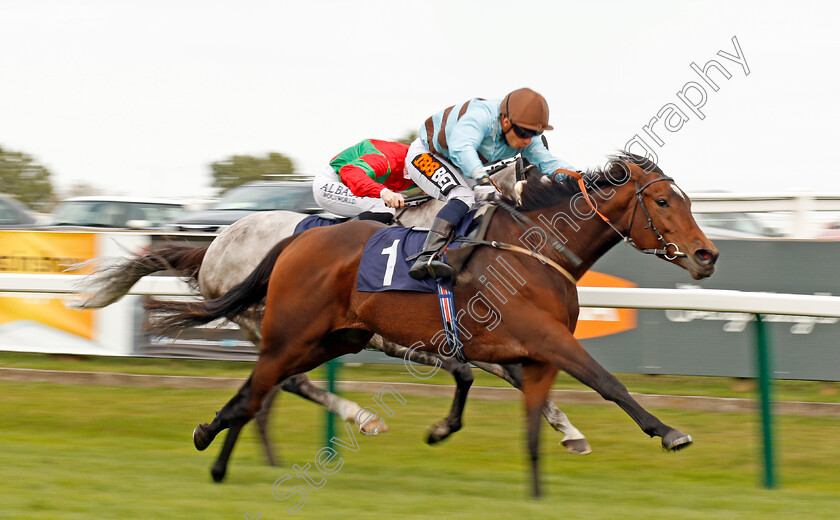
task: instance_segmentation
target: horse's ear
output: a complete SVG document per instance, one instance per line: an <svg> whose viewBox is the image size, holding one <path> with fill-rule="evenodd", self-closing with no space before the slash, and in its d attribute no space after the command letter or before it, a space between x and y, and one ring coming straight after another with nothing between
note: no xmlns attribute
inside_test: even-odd
<svg viewBox="0 0 840 520"><path fill-rule="evenodd" d="M525 180L525 176L526 168L531 164L525 159L520 155L515 158L514 162L515 172L515 181L521 181Z"/></svg>
<svg viewBox="0 0 840 520"><path fill-rule="evenodd" d="M527 183L533 183L546 182L550 184L552 181L546 176L542 174L536 166L530 164L520 171L520 175L516 176L521 179L517 181L514 186L515 199L518 205L522 206L522 193Z"/></svg>
<svg viewBox="0 0 840 520"><path fill-rule="evenodd" d="M528 181L539 179L541 177L545 177L535 165L530 164L524 168L521 173L521 179L527 182Z"/></svg>
<svg viewBox="0 0 840 520"><path fill-rule="evenodd" d="M622 161L622 165L625 171L629 171L630 178L636 181L642 181L648 176L648 172L644 171L641 167L628 161Z"/></svg>

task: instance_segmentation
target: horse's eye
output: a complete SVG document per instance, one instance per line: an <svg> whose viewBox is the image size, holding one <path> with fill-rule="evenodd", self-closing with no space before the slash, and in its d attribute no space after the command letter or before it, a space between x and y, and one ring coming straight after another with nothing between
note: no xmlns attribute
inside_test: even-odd
<svg viewBox="0 0 840 520"><path fill-rule="evenodd" d="M656 203L661 207L668 207L669 205L668 201L667 200L663 198L658 198L660 199L656 199Z"/></svg>

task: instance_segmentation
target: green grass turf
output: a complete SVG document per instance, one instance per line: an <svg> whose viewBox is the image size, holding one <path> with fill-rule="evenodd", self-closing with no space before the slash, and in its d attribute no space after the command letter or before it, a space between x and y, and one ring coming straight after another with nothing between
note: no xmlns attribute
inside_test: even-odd
<svg viewBox="0 0 840 520"><path fill-rule="evenodd" d="M323 441L324 411L296 397L284 396L272 420L275 442L285 465L277 469L264 465L252 425L246 428L235 451L226 482L214 485L207 472L221 445L221 437L205 452L195 452L190 435L196 423L207 421L233 393L225 390L112 387L0 382L0 517L16 519L208 519L277 518L482 518L644 519L658 517L693 519L835 519L840 505L840 442L840 418L776 417L779 489L761 488L759 426L756 415L652 409L664 421L695 435L696 445L676 454L662 452L656 439L648 439L617 406L582 405L562 406L594 446L594 454L584 457L567 454L557 444L561 437L544 425L541 446L546 497L530 500L520 402L468 402L464 430L438 447L422 444L424 428L445 414L449 400L408 396L406 405L395 404L389 432L373 438L356 433L359 451L340 450L344 465L320 490L309 489L307 504L293 516L284 511L294 500L280 501L272 497L272 484L288 472L294 477L280 486L281 492L298 483L291 465L312 463ZM358 403L373 405L371 395L349 394ZM340 424L341 439L349 439Z"/></svg>
<svg viewBox="0 0 840 520"><path fill-rule="evenodd" d="M169 359L79 356L0 352L0 367L28 368L58 370L101 371L146 374L179 375L214 377L248 377L254 365L249 362L231 362ZM633 392L676 395L693 395L721 397L757 398L757 389L753 381L721 377L701 377L631 374L617 374L620 380ZM338 378L345 380L426 383L452 385L453 381L450 375L441 370L431 378L422 380L415 377L402 365L363 365L359 366L342 366ZM799 401L840 402L840 382L795 381L778 380L773 382L773 397L778 400ZM475 385L488 386L509 386L505 381L475 368ZM586 387L561 371L553 387L565 389L586 389ZM313 379L324 379L324 373L319 369L310 374Z"/></svg>

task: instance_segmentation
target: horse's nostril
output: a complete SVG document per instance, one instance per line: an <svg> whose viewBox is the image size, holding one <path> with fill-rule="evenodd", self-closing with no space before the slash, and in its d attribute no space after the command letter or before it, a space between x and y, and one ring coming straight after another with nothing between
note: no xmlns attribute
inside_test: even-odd
<svg viewBox="0 0 840 520"><path fill-rule="evenodd" d="M698 263L705 264L714 264L716 260L718 255L711 251L706 249L698 249L694 254L695 258Z"/></svg>

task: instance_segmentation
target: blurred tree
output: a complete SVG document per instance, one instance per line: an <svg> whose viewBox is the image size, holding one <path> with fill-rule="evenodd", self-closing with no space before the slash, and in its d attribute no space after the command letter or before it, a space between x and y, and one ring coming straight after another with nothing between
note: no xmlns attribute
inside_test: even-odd
<svg viewBox="0 0 840 520"><path fill-rule="evenodd" d="M65 198L88 196L92 196L103 195L104 193L102 189L86 181L75 181L69 188L63 191L62 201Z"/></svg>
<svg viewBox="0 0 840 520"><path fill-rule="evenodd" d="M212 163L211 167L214 179L213 186L220 188L222 192L247 182L261 180L310 181L313 177L295 173L295 168L292 160L281 153L270 153L264 157L258 157L247 155L236 155L221 161Z"/></svg>
<svg viewBox="0 0 840 520"><path fill-rule="evenodd" d="M53 186L50 178L52 174L48 169L34 161L32 157L24 153L7 150L0 146L0 192L12 195L21 202L38 211L47 211L52 205Z"/></svg>
<svg viewBox="0 0 840 520"><path fill-rule="evenodd" d="M55 188L46 209L50 211L60 202L69 198L76 197L105 195L104 191L100 188L86 181L74 181L68 188Z"/></svg>
<svg viewBox="0 0 840 520"><path fill-rule="evenodd" d="M415 131L411 131L411 132L407 134L404 138L398 139L397 140L398 142L409 145L415 140L418 138L418 133Z"/></svg>

